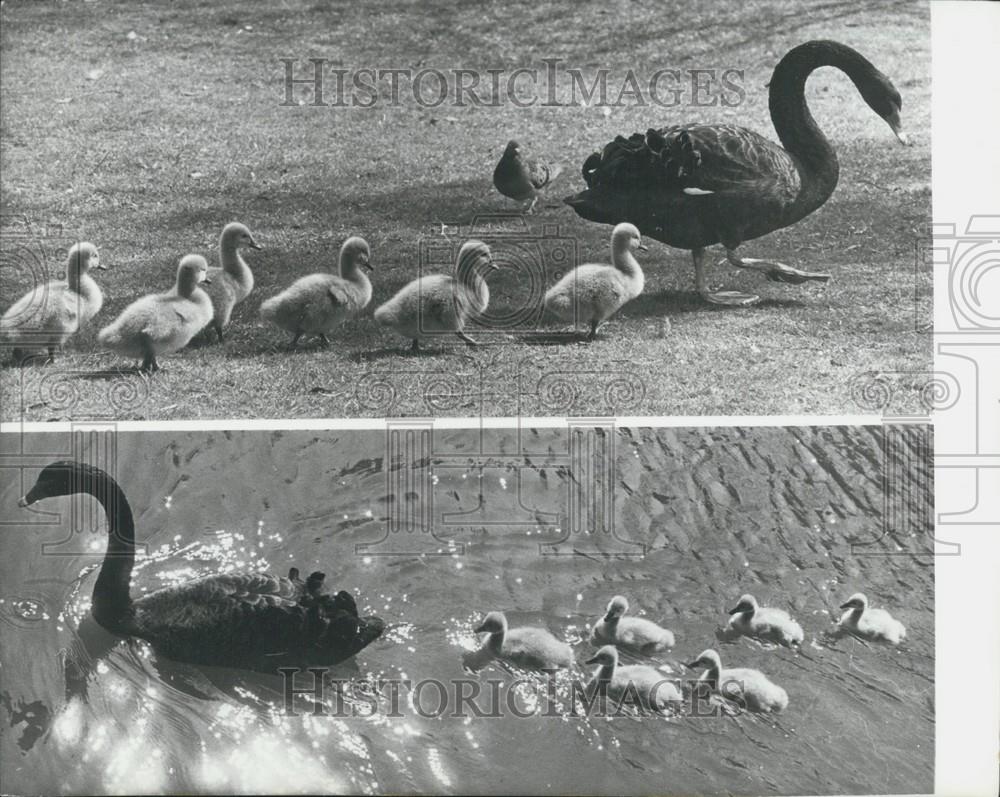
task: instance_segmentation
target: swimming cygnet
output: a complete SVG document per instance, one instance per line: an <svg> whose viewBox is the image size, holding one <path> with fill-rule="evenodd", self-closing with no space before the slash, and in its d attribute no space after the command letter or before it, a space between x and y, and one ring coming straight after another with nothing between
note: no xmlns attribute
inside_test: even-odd
<svg viewBox="0 0 1000 797"><path fill-rule="evenodd" d="M595 624L591 636L592 641L596 644L612 644L622 648L647 655L669 649L674 645L674 636L672 632L645 618L624 616L628 610L629 606L627 599L620 595L616 595L609 601L604 617Z"/></svg>
<svg viewBox="0 0 1000 797"><path fill-rule="evenodd" d="M319 273L300 278L282 292L262 303L260 313L263 318L293 334L291 345L294 349L303 334L315 335L325 344L328 340L326 336L345 321L358 315L371 302L372 286L364 270L372 270L370 247L362 237L352 236L342 244L339 256L339 275Z"/></svg>
<svg viewBox="0 0 1000 797"><path fill-rule="evenodd" d="M412 351L419 351L419 339L425 336L453 333L472 347L477 343L463 331L470 316L484 313L489 303L490 293L483 274L498 268L487 245L478 240L469 240L461 247L456 263L456 277L438 274L423 276L407 284L390 299L375 310L374 317L379 324L391 328L404 337L412 339Z"/></svg>
<svg viewBox="0 0 1000 797"><path fill-rule="evenodd" d="M509 629L506 617L502 612L494 611L487 614L484 620L473 632L478 633L486 633L490 634L482 649L493 657L527 669L547 670L573 667L573 654L569 645L559 640L545 629L533 627L524 627Z"/></svg>
<svg viewBox="0 0 1000 797"><path fill-rule="evenodd" d="M544 307L549 314L564 321L589 323L590 329L587 339L592 340L596 337L599 327L626 303L640 294L644 287L644 277L641 267L631 253L632 248L646 250L637 227L623 222L614 228L611 239L611 256L613 265L595 264L584 264L569 272L547 291L544 297Z"/></svg>
<svg viewBox="0 0 1000 797"><path fill-rule="evenodd" d="M142 359L141 371L151 373L159 369L156 359L158 355L175 352L182 348L211 321L213 310L211 299L198 285L207 280L207 261L198 255L187 255L180 261L174 288L168 292L144 296L126 307L115 321L100 331L97 342L129 358Z"/></svg>
<svg viewBox="0 0 1000 797"><path fill-rule="evenodd" d="M728 627L732 632L746 636L751 636L776 642L786 645L801 644L805 636L800 625L785 611L781 609L759 606L753 595L745 594L740 597L736 606L729 611L730 616Z"/></svg>
<svg viewBox="0 0 1000 797"><path fill-rule="evenodd" d="M220 266L209 268L206 291L212 300L214 310L211 324L221 344L223 340L224 330L228 326L234 306L245 300L254 288L254 277L249 267L239 253L239 247L244 246L257 250L263 249L257 243L246 226L237 222L231 222L225 226L221 234L219 245Z"/></svg>
<svg viewBox="0 0 1000 797"><path fill-rule="evenodd" d="M19 361L33 350L46 349L50 361L54 361L55 354L70 337L86 325L100 310L103 304L103 296L100 288L87 272L91 269L104 270L95 245L86 242L73 245L69 251L66 269L66 280L53 280L36 286L13 304L0 319L0 340L13 348L14 359Z"/></svg>
<svg viewBox="0 0 1000 797"><path fill-rule="evenodd" d="M699 679L699 683L707 684L711 690L751 711L764 713L781 711L787 707L788 697L785 690L772 682L760 671L747 668L722 669L721 658L715 650L704 650L693 662L685 665L692 669L706 669Z"/></svg>
<svg viewBox="0 0 1000 797"><path fill-rule="evenodd" d="M841 629L870 640L888 642L897 646L906 636L906 630L903 624L894 618L886 610L869 608L867 597L862 593L855 593L839 607L846 610L837 624Z"/></svg>
<svg viewBox="0 0 1000 797"><path fill-rule="evenodd" d="M585 664L600 664L599 668L585 689L588 699L592 698L599 688L605 688L607 696L619 704L626 699L630 702L637 702L644 707L653 710L661 710L667 708L671 703L676 704L683 702L682 694L676 684L668 680L663 673L648 665L618 665L618 649L613 645L605 645L591 658Z"/></svg>

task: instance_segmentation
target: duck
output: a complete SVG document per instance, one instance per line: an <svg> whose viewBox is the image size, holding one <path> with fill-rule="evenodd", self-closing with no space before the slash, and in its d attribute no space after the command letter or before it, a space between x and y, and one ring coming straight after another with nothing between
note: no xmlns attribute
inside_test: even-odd
<svg viewBox="0 0 1000 797"><path fill-rule="evenodd" d="M275 672L279 666L331 665L354 655L380 636L385 624L378 616L360 616L354 596L343 590L331 595L324 585L326 575L318 570L303 581L295 567L284 578L265 572L235 572L205 575L133 598L129 588L135 561L135 520L123 488L102 468L77 461L65 460L51 463L41 470L33 487L18 501L21 508L62 495L89 494L101 504L107 517L108 544L93 591L91 613L98 624L116 635L147 640L159 654L180 662Z"/></svg>
<svg viewBox="0 0 1000 797"><path fill-rule="evenodd" d="M769 84L769 112L782 147L749 129L729 124L697 124L675 125L619 137L585 159L582 170L587 189L563 200L585 220L608 224L631 222L645 235L668 245L692 251L697 292L710 303L743 307L760 301L757 295L733 291L711 292L708 287L706 246L722 243L730 266L761 271L772 281L793 284L829 280L830 274L809 273L773 260L742 258L735 252L742 243L796 223L821 207L831 197L840 176L836 153L811 116L804 96L807 77L819 67L834 66L847 74L869 107L887 123L902 144L909 144L900 122L902 99L892 82L858 51L836 41L815 40L794 47L778 62Z"/></svg>
<svg viewBox="0 0 1000 797"><path fill-rule="evenodd" d="M292 333L291 349L295 349L302 335L315 335L324 345L329 342L327 335L347 320L357 316L371 303L372 285L364 270L373 271L369 244L363 237L351 236L342 244L339 255L339 275L319 273L300 278L282 292L262 303L260 313L265 320Z"/></svg>
<svg viewBox="0 0 1000 797"><path fill-rule="evenodd" d="M648 655L668 650L675 645L674 633L645 618L624 616L628 611L630 605L624 596L616 595L609 601L604 617L595 624L591 634L591 641L596 644L611 644L633 652Z"/></svg>
<svg viewBox="0 0 1000 797"><path fill-rule="evenodd" d="M757 713L772 713L784 710L788 704L788 696L785 690L771 681L760 671L748 668L723 669L720 656L715 650L707 649L686 666L693 670L705 669L699 679L699 684L703 684L723 698L735 702L741 707Z"/></svg>
<svg viewBox="0 0 1000 797"><path fill-rule="evenodd" d="M172 353L181 349L212 320L213 312L212 300L199 286L207 281L207 262L203 256L191 254L182 258L178 266L175 287L168 292L144 296L126 307L113 322L99 332L98 341L103 347L116 351L124 356L142 360L139 372L152 373L158 370L157 355Z"/></svg>
<svg viewBox="0 0 1000 797"><path fill-rule="evenodd" d="M561 320L575 323L581 321L589 323L590 330L586 340L594 340L601 325L629 301L640 295L644 287L644 275L639 264L631 253L632 249L647 250L636 227L629 223L615 225L611 238L611 257L613 265L585 264L577 267L565 275L545 293L543 301L547 313Z"/></svg>
<svg viewBox="0 0 1000 797"><path fill-rule="evenodd" d="M559 174L561 170L557 168L551 168L545 163L530 156L517 140L510 140L494 170L493 183L498 192L504 196L519 202L529 202L526 212L531 213L537 203L541 190L551 183Z"/></svg>
<svg viewBox="0 0 1000 797"><path fill-rule="evenodd" d="M208 268L207 292L213 304L213 314L210 326L215 331L219 343L223 343L224 331L228 325L235 305L245 300L254 289L254 279L252 271L239 253L239 247L246 246L257 251L263 248L255 240L247 227L239 222L231 222L225 226L220 236L219 249L220 266Z"/></svg>
<svg viewBox="0 0 1000 797"><path fill-rule="evenodd" d="M730 616L727 629L738 635L750 636L774 641L789 646L801 644L805 636L800 625L785 611L781 609L760 606L754 596L745 593L739 599L735 607L728 611Z"/></svg>
<svg viewBox="0 0 1000 797"><path fill-rule="evenodd" d="M375 310L374 315L376 322L395 331L404 337L412 339L411 351L418 352L421 337L453 333L471 347L478 343L463 331L471 315L481 315L488 307L490 295L484 274L499 268L486 244L478 240L468 240L462 246L456 259L456 277L437 274L422 276L404 286L390 299Z"/></svg>
<svg viewBox="0 0 1000 797"><path fill-rule="evenodd" d="M838 622L839 629L872 641L883 641L897 646L906 636L906 627L886 610L869 608L868 600L865 594L859 592L850 596L839 608L846 610Z"/></svg>
<svg viewBox="0 0 1000 797"><path fill-rule="evenodd" d="M637 702L643 707L655 711L659 711L682 702L683 698L680 690L676 684L668 680L662 672L648 665L619 665L619 653L615 645L605 645L592 657L584 662L588 665L600 665L587 685L585 693L588 699L592 699L599 690L606 690L606 695L617 703L627 700Z"/></svg>
<svg viewBox="0 0 1000 797"><path fill-rule="evenodd" d="M535 627L522 627L510 629L505 614L500 611L490 611L481 624L474 629L475 634L490 634L480 652L494 659L498 659L525 669L546 670L567 669L572 667L574 662L573 652L569 645L559 640L546 629Z"/></svg>
<svg viewBox="0 0 1000 797"><path fill-rule="evenodd" d="M88 272L92 270L107 270L100 260L97 246L88 242L73 244L68 253L65 280L54 280L35 286L14 303L0 318L0 340L13 348L12 355L19 362L30 352L39 349L46 349L49 362L54 362L56 353L62 348L68 339L86 326L103 307L103 292Z"/></svg>

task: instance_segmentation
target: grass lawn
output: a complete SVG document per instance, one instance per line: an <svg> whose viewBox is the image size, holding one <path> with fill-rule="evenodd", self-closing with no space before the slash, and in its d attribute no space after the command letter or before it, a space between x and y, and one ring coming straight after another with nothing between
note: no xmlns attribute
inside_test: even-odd
<svg viewBox="0 0 1000 797"><path fill-rule="evenodd" d="M930 14L926 3L792 2L760 0L740 4L527 2L482 8L466 2L388 3L374 12L340 2L46 2L7 1L0 9L2 28L2 209L6 219L28 220L44 253L77 238L96 243L109 270L96 275L105 292L105 309L53 365L0 370L4 420L59 420L104 417L151 419L512 414L782 414L859 412L850 395L852 377L866 371L917 371L930 369L930 271L915 268L917 244L930 220ZM646 289L588 345L565 337L469 329L484 345L472 350L454 338L428 342L422 355L375 324L370 311L419 273L421 247L442 242L442 224L469 225L477 218L516 209L491 188L491 171L509 137L565 169L531 216L522 238L565 240L583 261L607 261L610 227L582 221L559 199L584 187L579 168L585 156L617 135L684 121L722 121L744 125L774 139L765 89L775 63L790 47L813 38L833 38L857 48L892 79L904 98L904 124L916 145L902 148L844 75L829 68L814 75L807 88L811 110L841 159L840 185L825 207L795 226L744 244L740 252L834 275L828 285L785 286L719 266L711 271L715 286L760 292L763 303L747 309L711 308L695 295L690 254L647 239ZM297 77L306 75L306 58L325 58L340 68L537 69L548 56L585 71L607 66L617 87L628 68L645 77L660 69L744 69L745 102L736 107L693 107L687 92L678 107L530 107L420 106L411 99L364 108L284 106L284 58L298 58ZM219 231L231 219L246 223L265 250L245 254L258 283L252 296L236 309L225 345L198 345L163 359L153 379L117 371L132 365L95 347L96 331L139 295L171 286L178 258L195 251L214 259ZM258 304L302 275L335 268L339 244L350 234L363 235L372 246L374 299L365 316L344 327L327 349L308 344L292 354L285 333L262 325ZM509 265L490 279L497 311L518 306L527 295L525 266L498 244L499 259ZM4 310L28 287L31 278L8 244L0 280ZM468 234L467 227L444 233L453 242Z"/></svg>

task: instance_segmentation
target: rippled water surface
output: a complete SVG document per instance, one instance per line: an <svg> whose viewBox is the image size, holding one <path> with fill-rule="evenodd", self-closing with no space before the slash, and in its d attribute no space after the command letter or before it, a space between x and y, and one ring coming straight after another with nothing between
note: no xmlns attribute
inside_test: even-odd
<svg viewBox="0 0 1000 797"><path fill-rule="evenodd" d="M359 683L369 678L501 680L505 688L520 677L492 664L471 677L462 667L463 654L477 645L472 629L488 609L506 610L512 625L542 625L573 645L578 663L593 654L586 632L613 593L628 595L634 610L676 631L676 648L652 662L674 676L705 647L717 646L725 664L759 668L788 691L790 704L777 720L751 715L574 717L569 713L566 678L556 684L556 716L423 717L404 695L396 717L386 696L364 703L358 717L285 716L278 677L170 662L143 643L115 638L88 620L90 594L105 543L102 521L92 530L93 502L52 499L21 511L15 501L33 482L35 471L3 470L1 539L2 791L8 793L252 792L647 793L749 794L923 792L933 789L934 672L933 569L926 526L931 475L921 451L925 431L867 428L622 430L598 437L597 450L612 442L614 469L593 468L614 483L614 535L592 520L611 492L576 498L581 468L565 444L566 430L434 433L433 448L416 449L416 468L385 467L386 439L382 432L152 433L118 435L117 471L134 510L141 553L131 587L135 595L206 573L238 569L325 570L328 584L354 591L364 611L380 614L390 625L383 637L332 674ZM722 642L715 634L737 596L747 591L794 614L806 631L801 652L745 640ZM904 621L909 636L898 649L828 635L838 604L857 589ZM0 438L3 454L40 452L39 465L70 451L70 438L56 434ZM407 529L419 517L430 517L436 537ZM907 474L916 475L923 490L899 489ZM429 691L422 703L431 716L437 700ZM534 691L518 685L522 709Z"/></svg>

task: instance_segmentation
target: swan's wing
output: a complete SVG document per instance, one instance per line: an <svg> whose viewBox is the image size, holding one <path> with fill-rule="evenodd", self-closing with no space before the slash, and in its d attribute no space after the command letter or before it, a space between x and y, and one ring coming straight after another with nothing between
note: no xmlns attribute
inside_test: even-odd
<svg viewBox="0 0 1000 797"><path fill-rule="evenodd" d="M351 309L355 303L353 295L346 285L339 281L332 281L327 290L329 299L334 307L340 308L346 310Z"/></svg>
<svg viewBox="0 0 1000 797"><path fill-rule="evenodd" d="M779 197L791 201L798 193L800 182L793 160L783 149L752 131L732 125L668 126L659 130L650 129L646 134L636 133L627 139L620 136L606 146L600 154L589 157L584 165L584 177L591 188L631 189L652 188L690 196L717 194Z"/></svg>

